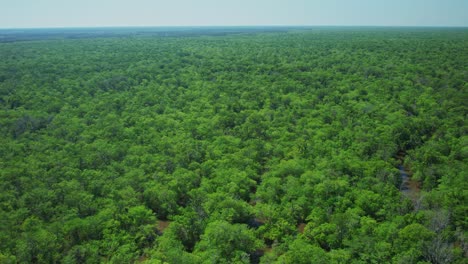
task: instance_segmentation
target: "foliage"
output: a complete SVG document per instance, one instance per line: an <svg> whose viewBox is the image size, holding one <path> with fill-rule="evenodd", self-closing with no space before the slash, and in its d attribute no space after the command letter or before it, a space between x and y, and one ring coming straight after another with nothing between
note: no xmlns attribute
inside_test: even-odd
<svg viewBox="0 0 468 264"><path fill-rule="evenodd" d="M83 38L37 37L18 36L0 44L0 263L273 263L464 263L466 259L468 142L466 118L468 95L468 33L467 29L394 28L297 28L272 30L235 29L193 33L174 30L169 34L131 34L126 31ZM400 164L417 184L415 199L401 192Z"/></svg>

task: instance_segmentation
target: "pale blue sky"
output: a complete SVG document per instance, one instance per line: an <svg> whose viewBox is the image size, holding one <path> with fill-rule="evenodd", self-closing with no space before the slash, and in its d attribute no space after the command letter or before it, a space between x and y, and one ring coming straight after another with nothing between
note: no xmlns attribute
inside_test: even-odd
<svg viewBox="0 0 468 264"><path fill-rule="evenodd" d="M461 26L468 27L468 0L231 0L95 0L0 0L0 28L59 27L91 27L114 26L226 26L267 25L340 25L395 26Z"/></svg>

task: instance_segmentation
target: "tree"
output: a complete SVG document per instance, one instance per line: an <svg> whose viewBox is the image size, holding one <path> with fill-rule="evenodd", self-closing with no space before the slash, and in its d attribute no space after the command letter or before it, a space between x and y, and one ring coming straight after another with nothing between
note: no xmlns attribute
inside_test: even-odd
<svg viewBox="0 0 468 264"><path fill-rule="evenodd" d="M300 264L315 263L321 264L319 263L330 263L330 258L322 248L309 244L304 240L298 238L292 242L290 246L288 251L278 259L278 262L283 263L296 263Z"/></svg>
<svg viewBox="0 0 468 264"><path fill-rule="evenodd" d="M213 221L207 225L204 233L201 237L200 241L195 248L195 254L199 255L202 259L215 263L229 263L234 262L249 263L249 255L263 245L255 236L252 230L248 229L246 225L236 224L231 224L225 221Z"/></svg>
<svg viewBox="0 0 468 264"><path fill-rule="evenodd" d="M58 252L59 246L57 236L51 232L45 229L42 221L35 217L27 218L22 225L22 229L21 238L17 241L16 252L17 261L23 263L53 263L58 261L59 256Z"/></svg>

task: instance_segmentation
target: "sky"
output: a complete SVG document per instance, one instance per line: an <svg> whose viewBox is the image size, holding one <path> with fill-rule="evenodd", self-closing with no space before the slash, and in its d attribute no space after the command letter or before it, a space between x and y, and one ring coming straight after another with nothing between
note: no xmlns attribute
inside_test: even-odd
<svg viewBox="0 0 468 264"><path fill-rule="evenodd" d="M141 26L226 26L279 25L283 26L296 25L319 26L456 26L468 27L468 0L0 0L0 28L82 27Z"/></svg>

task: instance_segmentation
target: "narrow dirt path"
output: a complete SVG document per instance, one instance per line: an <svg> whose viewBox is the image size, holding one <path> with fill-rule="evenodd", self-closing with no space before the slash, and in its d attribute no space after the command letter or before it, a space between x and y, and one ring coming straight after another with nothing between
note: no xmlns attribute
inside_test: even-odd
<svg viewBox="0 0 468 264"><path fill-rule="evenodd" d="M399 151L397 155L397 159L400 161L400 165L398 165L398 168L400 172L401 182L399 189L400 191L403 195L411 200L415 206L419 200L420 196L421 186L420 182L415 180L411 178L411 173L410 169L404 166L404 157L406 156L406 152L404 151Z"/></svg>

